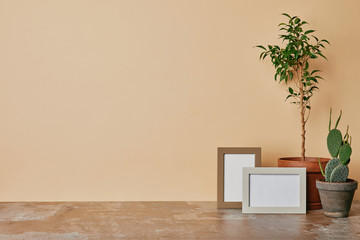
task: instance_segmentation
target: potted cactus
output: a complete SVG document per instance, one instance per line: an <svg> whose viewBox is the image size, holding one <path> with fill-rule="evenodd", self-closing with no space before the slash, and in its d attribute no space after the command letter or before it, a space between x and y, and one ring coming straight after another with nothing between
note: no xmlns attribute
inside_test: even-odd
<svg viewBox="0 0 360 240"><path fill-rule="evenodd" d="M313 95L318 89L318 80L323 78L319 74L320 70L311 69L311 62L320 58L327 58L323 55L322 51L329 42L325 39L319 40L314 34L315 30L305 30L304 28L308 23L302 20L297 16L290 16L288 13L281 14L287 18L287 22L279 24L281 34L278 36L286 46L270 45L266 46L260 45L256 46L264 51L260 54L260 59L262 60L268 57L271 61L275 68L275 80L288 86L287 90L288 94L285 100L291 100L291 103L298 106L301 126L301 157L287 157L278 159L278 167L305 167L307 170L307 209L321 209L321 204L319 194L316 188L315 181L322 176L319 167L317 157L305 157L305 135L306 131L305 127L312 109L310 101ZM326 158L321 158L321 163L324 167L330 159Z"/></svg>
<svg viewBox="0 0 360 240"><path fill-rule="evenodd" d="M349 127L347 127L346 133L343 138L341 131L337 129L338 124L341 118L342 112L341 112L333 130L331 127L331 111L330 109L329 132L327 139L327 146L332 159L327 164L325 168L325 173L324 173L320 164L321 171L325 179L316 180L316 185L319 191L322 204L325 216L334 217L348 217L352 202L355 190L357 189L358 183L356 180L348 179L349 169L348 165L350 161L350 157L352 152L351 143L351 138L348 133Z"/></svg>

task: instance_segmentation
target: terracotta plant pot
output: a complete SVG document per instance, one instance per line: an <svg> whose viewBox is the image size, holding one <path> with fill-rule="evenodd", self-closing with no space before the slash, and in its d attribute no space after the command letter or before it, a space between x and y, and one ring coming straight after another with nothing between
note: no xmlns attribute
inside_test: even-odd
<svg viewBox="0 0 360 240"><path fill-rule="evenodd" d="M321 209L322 207L320 198L319 193L316 187L316 180L323 177L320 170L318 160L319 158L315 157L305 157L305 161L301 161L301 157L286 157L278 159L278 167L296 167L300 168L305 167L307 174L306 178L307 184L306 199L307 197L307 210ZM326 164L331 159L327 158L320 158L320 160L323 169L325 169Z"/></svg>
<svg viewBox="0 0 360 240"><path fill-rule="evenodd" d="M325 182L323 178L322 180L316 180L316 185L319 191L323 208L324 210L324 215L330 217L342 218L343 217L348 217L352 202L355 191L358 185L358 182L352 179L347 179L347 182L342 183L340 182Z"/></svg>

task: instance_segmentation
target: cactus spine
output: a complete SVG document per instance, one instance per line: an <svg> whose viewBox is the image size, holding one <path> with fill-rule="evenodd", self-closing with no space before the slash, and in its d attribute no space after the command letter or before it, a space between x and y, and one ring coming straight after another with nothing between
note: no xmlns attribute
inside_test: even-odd
<svg viewBox="0 0 360 240"><path fill-rule="evenodd" d="M327 164L325 170L325 175L324 173L325 181L330 182L346 182L349 172L348 165L350 161L350 157L352 153L351 142L351 138L348 133L349 127L347 127L346 134L342 137L341 131L337 129L340 120L342 115L342 111L341 111L336 123L334 129L331 129L331 115L332 111L330 108L329 132L327 139L327 146L330 154L333 158ZM319 163L321 168L320 161Z"/></svg>

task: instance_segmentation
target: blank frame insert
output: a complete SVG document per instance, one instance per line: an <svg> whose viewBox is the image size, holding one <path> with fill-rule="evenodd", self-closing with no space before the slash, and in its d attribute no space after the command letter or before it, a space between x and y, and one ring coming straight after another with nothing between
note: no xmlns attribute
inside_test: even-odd
<svg viewBox="0 0 360 240"><path fill-rule="evenodd" d="M306 213L306 168L268 168L264 167L256 168L249 168L245 167L243 170L243 198L242 213L270 213L274 214L279 213L302 214Z"/></svg>
<svg viewBox="0 0 360 240"><path fill-rule="evenodd" d="M300 207L300 175L274 175L268 174L264 175L258 174L251 174L250 177L250 184L249 188L250 198L250 207ZM286 189L286 191L283 190Z"/></svg>
<svg viewBox="0 0 360 240"><path fill-rule="evenodd" d="M255 154L225 154L224 157L224 202L242 202L243 199L242 194L242 167L255 167Z"/></svg>

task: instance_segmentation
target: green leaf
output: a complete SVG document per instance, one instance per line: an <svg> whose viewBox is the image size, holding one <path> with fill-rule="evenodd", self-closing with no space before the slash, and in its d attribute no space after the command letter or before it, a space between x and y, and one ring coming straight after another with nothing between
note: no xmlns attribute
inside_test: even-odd
<svg viewBox="0 0 360 240"><path fill-rule="evenodd" d="M265 52L262 52L260 55L259 59L260 61Z"/></svg>
<svg viewBox="0 0 360 240"><path fill-rule="evenodd" d="M300 21L299 17L298 19L297 17L294 22L296 23L294 24L298 24Z"/></svg>
<svg viewBox="0 0 360 240"><path fill-rule="evenodd" d="M310 57L311 58L317 58L317 56L311 52L309 53Z"/></svg>
<svg viewBox="0 0 360 240"><path fill-rule="evenodd" d="M324 39L319 42L325 42L330 45L329 41L326 40Z"/></svg>
<svg viewBox="0 0 360 240"><path fill-rule="evenodd" d="M345 133L343 140L344 138L343 142L348 143L349 133L348 135L349 126L347 126L346 135Z"/></svg>
<svg viewBox="0 0 360 240"><path fill-rule="evenodd" d="M320 72L322 70L313 70L310 75L312 75L317 72Z"/></svg>
<svg viewBox="0 0 360 240"><path fill-rule="evenodd" d="M292 88L290 86L289 89L290 94L293 94L294 92Z"/></svg>
<svg viewBox="0 0 360 240"><path fill-rule="evenodd" d="M318 42L319 41L317 37L313 35L310 35Z"/></svg>
<svg viewBox="0 0 360 240"><path fill-rule="evenodd" d="M314 86L310 88L309 92L311 92L316 89L320 89L318 87Z"/></svg>
<svg viewBox="0 0 360 240"><path fill-rule="evenodd" d="M304 33L305 35L315 32L315 30L309 30Z"/></svg>
<svg viewBox="0 0 360 240"><path fill-rule="evenodd" d="M325 177L325 175L322 168L320 160L320 158L318 158L319 166L320 169L323 176Z"/></svg>
<svg viewBox="0 0 360 240"><path fill-rule="evenodd" d="M291 16L290 15L286 13L282 13L281 15L288 16L286 17L291 18Z"/></svg>
<svg viewBox="0 0 360 240"><path fill-rule="evenodd" d="M334 129L336 129L341 118L342 114L342 110L340 110L340 114L335 125Z"/></svg>
<svg viewBox="0 0 360 240"><path fill-rule="evenodd" d="M306 106L307 109L311 109L311 107L310 106Z"/></svg>
<svg viewBox="0 0 360 240"><path fill-rule="evenodd" d="M302 35L300 39L300 40L304 41L305 40L309 40L309 39L306 35Z"/></svg>
<svg viewBox="0 0 360 240"><path fill-rule="evenodd" d="M264 46L260 45L255 46L259 48L260 48L266 51L267 50Z"/></svg>
<svg viewBox="0 0 360 240"><path fill-rule="evenodd" d="M297 60L299 55L299 54L298 50L295 54L295 60Z"/></svg>
<svg viewBox="0 0 360 240"><path fill-rule="evenodd" d="M330 108L330 112L329 123L329 133L331 130L331 120L332 108Z"/></svg>
<svg viewBox="0 0 360 240"><path fill-rule="evenodd" d="M317 54L321 56L322 57L327 60L327 59L322 53L318 52Z"/></svg>
<svg viewBox="0 0 360 240"><path fill-rule="evenodd" d="M306 61L304 70L307 70L309 67L309 63L307 62Z"/></svg>

